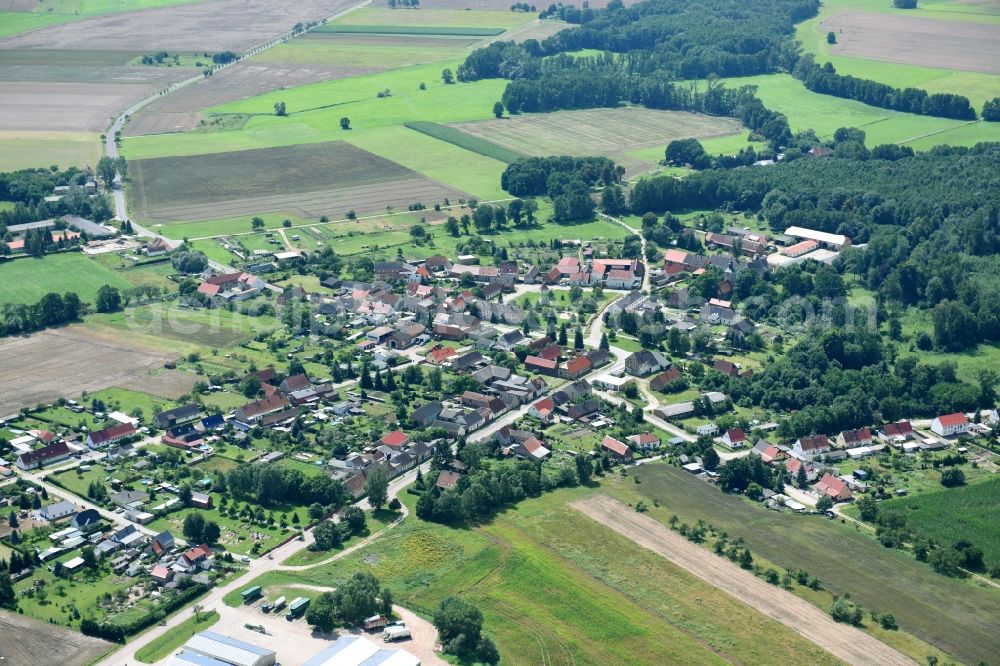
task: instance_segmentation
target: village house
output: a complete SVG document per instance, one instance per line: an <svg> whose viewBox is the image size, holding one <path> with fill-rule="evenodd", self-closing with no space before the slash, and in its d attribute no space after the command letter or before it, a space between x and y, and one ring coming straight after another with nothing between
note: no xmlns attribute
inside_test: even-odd
<svg viewBox="0 0 1000 666"><path fill-rule="evenodd" d="M191 403L158 413L154 417L153 422L155 427L161 429L171 428L197 419L201 413L201 409L199 405Z"/></svg>
<svg viewBox="0 0 1000 666"><path fill-rule="evenodd" d="M681 371L676 367L672 367L667 370L657 375L650 380L650 388L655 391L663 391L666 386L682 378Z"/></svg>
<svg viewBox="0 0 1000 666"><path fill-rule="evenodd" d="M696 427L696 434L700 436L711 436L716 435L719 431L718 425L714 423L708 423ZM693 406L692 409L693 412Z"/></svg>
<svg viewBox="0 0 1000 666"><path fill-rule="evenodd" d="M936 417L931 421L930 430L936 434L943 437L949 437L967 433L970 425L966 416L962 413L955 413Z"/></svg>
<svg viewBox="0 0 1000 666"><path fill-rule="evenodd" d="M671 366L671 362L663 356L660 352L648 350L642 350L631 354L626 358L625 365L625 371L634 376L643 377L653 373L665 370Z"/></svg>
<svg viewBox="0 0 1000 666"><path fill-rule="evenodd" d="M449 470L442 470L439 474L435 484L435 486L443 491L451 490L456 487L461 476L459 473Z"/></svg>
<svg viewBox="0 0 1000 666"><path fill-rule="evenodd" d="M836 438L837 445L841 448L851 448L871 445L872 441L872 436L870 432L867 428L861 428L859 429L842 431Z"/></svg>
<svg viewBox="0 0 1000 666"><path fill-rule="evenodd" d="M747 437L741 428L731 428L724 433L721 439L723 444L731 449L744 448L747 444Z"/></svg>
<svg viewBox="0 0 1000 666"><path fill-rule="evenodd" d="M408 435L401 430L398 429L385 435L378 440L378 444L385 446L397 451L401 451L410 441Z"/></svg>
<svg viewBox="0 0 1000 666"><path fill-rule="evenodd" d="M817 492L825 495L835 502L841 502L850 500L853 496L853 494L846 482L826 472L815 487Z"/></svg>
<svg viewBox="0 0 1000 666"><path fill-rule="evenodd" d="M914 436L914 432L912 426L909 421L900 421L900 422L885 424L878 433L879 438L887 442L900 442L908 440Z"/></svg>
<svg viewBox="0 0 1000 666"><path fill-rule="evenodd" d="M77 512L76 506L70 501L63 500L45 506L35 512L36 518L51 522L75 515Z"/></svg>
<svg viewBox="0 0 1000 666"><path fill-rule="evenodd" d="M527 356L524 361L525 368L530 371L537 372L541 374L554 376L558 374L558 362L554 360L550 360L535 356Z"/></svg>
<svg viewBox="0 0 1000 666"><path fill-rule="evenodd" d="M253 274L245 272L214 275L204 278L197 291L201 294L213 299L242 301L252 297L261 292L266 286L263 280Z"/></svg>
<svg viewBox="0 0 1000 666"><path fill-rule="evenodd" d="M782 450L762 439L757 442L751 451L754 454L758 455L765 464L770 464L784 459L787 457Z"/></svg>
<svg viewBox="0 0 1000 666"><path fill-rule="evenodd" d="M632 453L630 448L622 442L610 436L604 436L601 442L601 448L609 454L611 458L619 462L630 462L632 459Z"/></svg>
<svg viewBox="0 0 1000 666"><path fill-rule="evenodd" d="M86 441L87 446L92 449L96 450L132 437L137 434L135 427L130 423L123 423L97 431L88 434Z"/></svg>
<svg viewBox="0 0 1000 666"><path fill-rule="evenodd" d="M70 455L71 451L65 442L57 442L36 450L20 453L17 457L15 462L18 468L25 471L35 469L67 459Z"/></svg>
<svg viewBox="0 0 1000 666"><path fill-rule="evenodd" d="M560 369L560 376L569 379L575 379L586 374L592 369L592 364L588 357L584 355L579 355L570 359L566 362L564 367Z"/></svg>
<svg viewBox="0 0 1000 666"><path fill-rule="evenodd" d="M291 403L286 397L277 395L272 395L245 405L236 410L234 419L235 423L246 428L251 427L266 416L278 413L291 408Z"/></svg>
<svg viewBox="0 0 1000 666"><path fill-rule="evenodd" d="M444 364L457 354L456 350L454 348L440 345L436 345L428 351L426 357L429 364L436 365L440 365Z"/></svg>
<svg viewBox="0 0 1000 666"><path fill-rule="evenodd" d="M831 449L830 443L826 435L814 435L800 438L794 443L793 450L798 456L811 457L823 454L829 452Z"/></svg>
<svg viewBox="0 0 1000 666"><path fill-rule="evenodd" d="M536 418L545 423L553 421L555 417L555 407L552 396L548 396L539 400L532 404L528 411L529 416Z"/></svg>
<svg viewBox="0 0 1000 666"><path fill-rule="evenodd" d="M650 432L638 433L627 438L637 450L646 450L656 449L661 445L661 440L656 436Z"/></svg>

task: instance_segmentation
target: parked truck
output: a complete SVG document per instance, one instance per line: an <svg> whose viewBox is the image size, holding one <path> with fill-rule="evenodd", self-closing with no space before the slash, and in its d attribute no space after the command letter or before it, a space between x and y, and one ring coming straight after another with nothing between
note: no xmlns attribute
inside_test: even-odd
<svg viewBox="0 0 1000 666"><path fill-rule="evenodd" d="M288 612L286 615L286 620L291 621L299 617L304 614L310 602L310 599L305 597L298 597L290 603Z"/></svg>
<svg viewBox="0 0 1000 666"><path fill-rule="evenodd" d="M382 636L385 641L390 642L400 640L409 639L411 636L411 630L405 626L394 625L386 628L383 632Z"/></svg>
<svg viewBox="0 0 1000 666"><path fill-rule="evenodd" d="M255 586L248 588L241 593L243 603L248 604L260 598L263 591L261 586Z"/></svg>
<svg viewBox="0 0 1000 666"><path fill-rule="evenodd" d="M375 615L364 620L364 628L368 631L373 631L379 629L383 629L387 623L387 619L381 615Z"/></svg>
<svg viewBox="0 0 1000 666"><path fill-rule="evenodd" d="M272 606L272 610L276 613L282 610L286 605L286 596L280 596L273 602Z"/></svg>

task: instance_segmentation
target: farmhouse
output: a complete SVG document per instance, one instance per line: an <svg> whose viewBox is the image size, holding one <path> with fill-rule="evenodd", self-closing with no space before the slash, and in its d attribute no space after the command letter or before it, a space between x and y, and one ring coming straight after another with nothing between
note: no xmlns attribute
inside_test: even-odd
<svg viewBox="0 0 1000 666"><path fill-rule="evenodd" d="M936 434L945 437L967 433L969 428L969 423L966 417L963 413L954 413L951 414L939 416L932 420L930 426L930 430Z"/></svg>
<svg viewBox="0 0 1000 666"><path fill-rule="evenodd" d="M575 379L589 372L592 368L591 362L587 356L583 355L579 355L572 358L566 362L565 367L560 370L560 377L571 379Z"/></svg>
<svg viewBox="0 0 1000 666"><path fill-rule="evenodd" d="M650 382L650 388L655 391L662 391L665 387L681 378L681 371L676 367L671 367L671 368L654 377Z"/></svg>
<svg viewBox="0 0 1000 666"><path fill-rule="evenodd" d="M655 449L660 446L660 439L650 432L638 433L627 438L636 449L644 450Z"/></svg>
<svg viewBox="0 0 1000 666"><path fill-rule="evenodd" d="M32 470L46 465L64 460L70 456L70 450L68 446L65 442L58 442L39 449L19 454L16 460L16 465L23 470Z"/></svg>
<svg viewBox="0 0 1000 666"><path fill-rule="evenodd" d="M793 479L797 479L800 469L804 469L807 482L812 482L816 480L818 474L814 467L803 461L796 458L789 458L786 463L786 468L791 475Z"/></svg>
<svg viewBox="0 0 1000 666"><path fill-rule="evenodd" d="M548 375L556 375L558 371L558 361L545 359L537 356L526 356L524 363L526 369Z"/></svg>

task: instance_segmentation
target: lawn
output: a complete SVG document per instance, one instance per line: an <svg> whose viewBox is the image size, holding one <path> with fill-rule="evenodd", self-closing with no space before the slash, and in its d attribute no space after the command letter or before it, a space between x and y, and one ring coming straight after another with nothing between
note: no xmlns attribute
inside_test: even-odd
<svg viewBox="0 0 1000 666"><path fill-rule="evenodd" d="M495 640L508 663L575 663L579 664L672 663L701 664L750 663L834 663L831 657L801 637L564 505L567 501L590 491L577 489L528 500L480 529L454 529L421 521L412 517L370 546L335 563L293 574L271 572L251 583L278 589L299 582L334 587L356 571L369 571L392 589L398 603L428 617L444 597L457 594L469 599L485 613L485 629ZM412 504L415 497L406 494L405 501Z"/></svg>
<svg viewBox="0 0 1000 666"><path fill-rule="evenodd" d="M384 529L399 517L399 512L384 510L366 512L366 523L367 527L362 533L354 535L349 539L342 543L341 547L330 551L313 551L306 549L301 550L283 561L282 564L291 566L310 565L328 559L344 549L353 546L359 542Z"/></svg>
<svg viewBox="0 0 1000 666"><path fill-rule="evenodd" d="M155 395L117 387L111 387L89 395L88 400L96 398L101 400L107 405L108 411L121 411L130 415L134 410L138 409L142 411L141 421L149 424L156 413L178 406L176 402Z"/></svg>
<svg viewBox="0 0 1000 666"><path fill-rule="evenodd" d="M88 318L88 325L117 329L143 343L147 340L159 348L165 342L191 349L202 347L225 348L234 347L258 332L272 330L277 326L276 320L271 316L252 317L222 309L196 309L181 307L172 303L156 303L136 307L117 313L95 315Z"/></svg>
<svg viewBox="0 0 1000 666"><path fill-rule="evenodd" d="M794 132L813 128L821 138L830 138L836 129L842 127L856 127L867 131L867 145L890 143L909 143L929 134L941 133L931 140L931 144L950 143L972 145L978 142L1000 140L1000 124L983 122L967 125L962 121L903 113L869 106L859 102L811 92L799 81L787 73L740 78L724 79L726 86L758 85L758 95L768 108L785 113ZM956 138L951 140L952 132Z"/></svg>
<svg viewBox="0 0 1000 666"><path fill-rule="evenodd" d="M910 530L938 543L951 544L963 539L969 540L982 549L987 566L994 563L1000 563L1000 523L995 519L1000 506L1000 478L995 478L957 488L943 488L923 494L889 500L880 504L880 511L884 514L896 514L902 516Z"/></svg>
<svg viewBox="0 0 1000 666"><path fill-rule="evenodd" d="M633 486L637 492L663 507L661 520L674 513L690 525L700 519L728 533L731 538L742 537L751 550L781 567L801 568L820 578L825 588L837 594L848 593L863 606L893 613L901 628L967 663L988 659L1000 651L1000 636L994 631L995 619L1000 613L1000 597L969 582L940 576L924 563L918 562L908 553L883 547L866 532L854 527L817 517L774 513L736 496L724 494L715 487L676 468L665 465L651 465L641 470L641 483Z"/></svg>
<svg viewBox="0 0 1000 666"><path fill-rule="evenodd" d="M261 543L260 552L265 552L274 547L290 534L277 526L269 527L222 515L217 509L204 510L193 508L186 508L156 519L148 525L151 530L157 531L168 530L176 534L183 534L183 520L188 514L200 512L206 520L217 522L222 529L220 544L228 551L238 555L250 554L255 542ZM219 502L219 496L213 493L214 501ZM276 518L281 513L276 511ZM258 537L253 539L252 534Z"/></svg>
<svg viewBox="0 0 1000 666"><path fill-rule="evenodd" d="M85 302L93 303L99 289L106 284L122 289L130 289L132 285L119 275L78 252L67 252L38 257L30 257L0 262L0 303L34 303L50 292L64 293L73 291Z"/></svg>
<svg viewBox="0 0 1000 666"><path fill-rule="evenodd" d="M190 618L173 628L165 632L136 652L136 659L141 662L151 664L167 657L180 647L195 634L206 630L215 624L220 618L218 611L211 610Z"/></svg>
<svg viewBox="0 0 1000 666"><path fill-rule="evenodd" d="M137 287L156 287L169 291L177 290L177 284L168 278L176 273L169 259L137 263L129 259L122 253L109 252L96 255L92 259L107 269L114 271L133 285Z"/></svg>

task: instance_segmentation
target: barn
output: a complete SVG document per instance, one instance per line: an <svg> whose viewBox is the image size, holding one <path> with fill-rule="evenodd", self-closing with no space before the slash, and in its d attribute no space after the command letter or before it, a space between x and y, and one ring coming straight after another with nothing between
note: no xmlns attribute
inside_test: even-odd
<svg viewBox="0 0 1000 666"><path fill-rule="evenodd" d="M184 646L184 651L177 655L174 659L184 659L185 653L191 653L231 666L274 666L276 662L276 655L274 651L210 631L206 631L194 635ZM205 660L189 659L185 661L178 661L179 664L202 664Z"/></svg>

